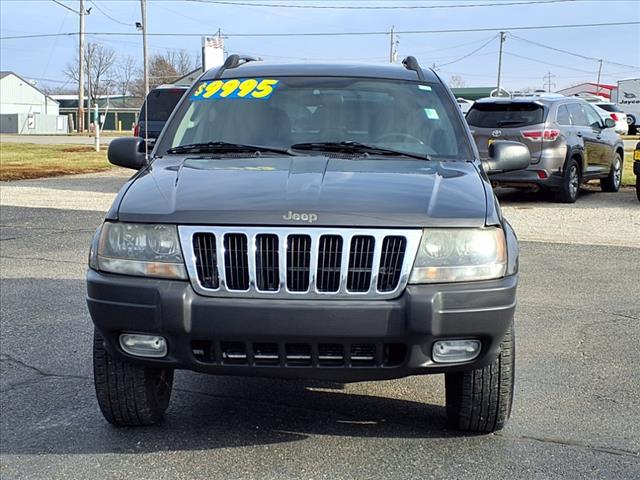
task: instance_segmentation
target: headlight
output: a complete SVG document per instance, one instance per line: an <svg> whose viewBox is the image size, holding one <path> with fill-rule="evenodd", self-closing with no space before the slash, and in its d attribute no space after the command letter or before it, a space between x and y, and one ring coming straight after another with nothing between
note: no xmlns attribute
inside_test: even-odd
<svg viewBox="0 0 640 480"><path fill-rule="evenodd" d="M418 284L425 283L439 283L473 281L499 278L505 275L506 261L506 249L504 233L501 228L492 228L474 229L425 229L422 238L410 279L410 283Z"/></svg>
<svg viewBox="0 0 640 480"><path fill-rule="evenodd" d="M102 227L97 254L98 269L107 272L129 275L182 279L187 278L184 262L180 247L177 229L176 225L153 225L107 222Z"/></svg>

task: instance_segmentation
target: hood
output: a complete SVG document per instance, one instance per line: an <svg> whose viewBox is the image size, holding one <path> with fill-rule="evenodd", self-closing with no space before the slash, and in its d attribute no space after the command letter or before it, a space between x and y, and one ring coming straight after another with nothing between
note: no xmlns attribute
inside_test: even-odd
<svg viewBox="0 0 640 480"><path fill-rule="evenodd" d="M364 227L484 226L487 212L485 192L481 177L473 164L464 162L442 162L389 158L335 158L315 155L291 157L267 156L247 158L196 158L172 156L156 159L148 169L140 173L124 195L118 209L118 217L121 221L159 223L227 225L288 225Z"/></svg>

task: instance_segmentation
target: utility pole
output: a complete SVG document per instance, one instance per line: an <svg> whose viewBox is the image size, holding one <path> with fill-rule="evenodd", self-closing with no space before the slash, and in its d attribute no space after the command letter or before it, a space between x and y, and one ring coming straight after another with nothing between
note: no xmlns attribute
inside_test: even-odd
<svg viewBox="0 0 640 480"><path fill-rule="evenodd" d="M502 31L501 30L500 35L499 58L498 63L497 82L496 95L500 97L501 83L501 71L502 65L503 45L504 41L505 43L506 32Z"/></svg>
<svg viewBox="0 0 640 480"><path fill-rule="evenodd" d="M391 27L390 36L390 58L389 56L390 63L395 63L397 59L397 51L396 49L398 42L396 39L394 31L395 27L393 26Z"/></svg>
<svg viewBox="0 0 640 480"><path fill-rule="evenodd" d="M146 0L141 0L142 31L143 41L143 66L144 86L145 98L149 91L148 63L147 48L147 32L146 9Z"/></svg>
<svg viewBox="0 0 640 480"><path fill-rule="evenodd" d="M599 61L599 65L597 81L597 86L596 95L599 95L600 91L600 86L601 76L603 61L601 58Z"/></svg>
<svg viewBox="0 0 640 480"><path fill-rule="evenodd" d="M552 78L555 78L555 74L554 76L551 72L548 72L543 78L544 82L546 86L547 92L551 92L552 84L555 88L555 83L551 83Z"/></svg>
<svg viewBox="0 0 640 480"><path fill-rule="evenodd" d="M79 77L78 94L77 126L77 132L81 134L84 130L84 18L85 14L84 5L84 0L80 0L79 19L79 68L78 73Z"/></svg>

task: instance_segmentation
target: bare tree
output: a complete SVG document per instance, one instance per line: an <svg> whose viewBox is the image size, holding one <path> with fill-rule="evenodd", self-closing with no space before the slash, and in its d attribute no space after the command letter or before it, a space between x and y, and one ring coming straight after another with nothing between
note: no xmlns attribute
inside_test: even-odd
<svg viewBox="0 0 640 480"><path fill-rule="evenodd" d="M466 86L466 81L459 75L452 75L450 78L449 82L449 86L452 88L462 88Z"/></svg>
<svg viewBox="0 0 640 480"><path fill-rule="evenodd" d="M115 68L116 72L117 88L118 93L125 97L129 94L133 94L135 89L135 82L140 70L135 59L131 56L127 55L128 56L121 57L118 61ZM125 104L126 100L124 100Z"/></svg>
<svg viewBox="0 0 640 480"><path fill-rule="evenodd" d="M186 50L182 49L178 50L169 51L165 56L169 64L171 64L177 73L181 76L183 76L195 69L196 65L195 57L190 53Z"/></svg>
<svg viewBox="0 0 640 480"><path fill-rule="evenodd" d="M110 93L113 86L114 86L111 77L116 59L116 52L112 49L101 44L92 42L86 45L85 57L85 69L87 76L89 91L89 97L91 104L95 103L97 98L101 95ZM76 60L67 64L64 71L65 75L72 80L78 82L78 61L76 56Z"/></svg>
<svg viewBox="0 0 640 480"><path fill-rule="evenodd" d="M151 89L159 85L173 83L178 79L192 71L196 68L196 58L186 50L170 50L163 54L154 54L149 57L149 84ZM132 86L132 93L136 96L143 97L143 82L140 78Z"/></svg>

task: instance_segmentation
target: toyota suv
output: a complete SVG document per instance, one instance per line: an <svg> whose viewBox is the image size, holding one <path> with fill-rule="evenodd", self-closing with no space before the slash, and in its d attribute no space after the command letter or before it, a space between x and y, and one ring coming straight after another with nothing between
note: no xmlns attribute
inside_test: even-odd
<svg viewBox="0 0 640 480"><path fill-rule="evenodd" d="M581 184L590 180L599 179L602 190L614 193L620 189L624 152L624 145L615 130L615 121L610 118L602 118L589 103L579 98L558 96L536 96L513 98L487 98L476 101L467 114L466 119L470 127L482 160L488 158L489 148L492 142L503 139L520 141L527 145L531 153L530 165L526 170L490 175L491 182L495 186L526 188L536 190L543 188L555 192L556 201L570 203L576 202Z"/></svg>
<svg viewBox="0 0 640 480"><path fill-rule="evenodd" d="M158 422L169 404L175 368L212 374L314 379L341 382L394 379L411 375L445 374L447 415L454 426L465 431L490 432L502 428L511 412L514 372L514 315L518 277L518 246L514 232L502 214L486 173L526 168L530 155L524 144L506 141L492 143L487 159L481 162L455 98L434 71L421 68L412 56L399 65L275 65L232 54L222 67L207 71L180 101L149 157L142 153L140 138L115 139L108 148L110 162L139 170L121 189L92 241L87 278L89 312L95 325L93 352L96 395L104 417L114 425L143 425Z"/></svg>

